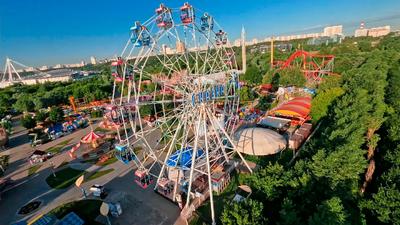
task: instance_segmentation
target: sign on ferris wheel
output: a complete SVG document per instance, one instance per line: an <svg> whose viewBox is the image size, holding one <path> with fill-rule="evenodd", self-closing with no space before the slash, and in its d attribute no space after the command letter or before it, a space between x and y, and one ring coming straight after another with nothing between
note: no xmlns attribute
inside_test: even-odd
<svg viewBox="0 0 400 225"><path fill-rule="evenodd" d="M162 4L146 22L137 21L132 24L130 36L120 56L112 65L112 75L114 79L112 106L107 114L109 119L121 128L117 132L119 142L116 146L116 153L119 160L136 168L135 175L136 183L145 188L152 185L157 192L182 206L182 216L189 216L194 208L192 202L204 201L208 195L211 203L211 216L214 223L213 191L221 191L226 183L221 183L224 177L229 178L230 172L241 160L251 171L241 154L237 151L232 137L238 122L239 98L239 76L234 52L230 45L227 34L219 25L210 14L196 9L188 3L178 8L170 8Z"/></svg>

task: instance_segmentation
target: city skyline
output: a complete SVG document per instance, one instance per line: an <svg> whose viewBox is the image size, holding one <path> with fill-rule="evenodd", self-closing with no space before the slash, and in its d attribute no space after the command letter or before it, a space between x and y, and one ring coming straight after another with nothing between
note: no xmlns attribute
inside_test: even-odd
<svg viewBox="0 0 400 225"><path fill-rule="evenodd" d="M4 61L6 56L34 67L48 65L77 63L83 60L89 62L92 55L99 59L112 57L119 54L129 35L129 27L134 20L145 20L154 14L154 10L160 2L142 3L143 10L130 12L125 9L114 17L93 15L96 10L86 11L84 5L89 3L75 5L71 2L62 2L58 5L44 3L39 4L6 2L0 11L0 62ZM368 27L390 25L393 31L399 29L400 21L400 14L392 9L400 6L400 2L392 1L387 1L378 4L373 1L354 1L350 2L336 1L334 4L326 1L315 3L308 1L303 2L277 1L266 2L257 1L243 9L239 7L240 2L234 1L227 5L219 3L193 1L192 4L199 9L207 9L216 19L221 26L227 31L232 42L240 37L240 32L242 25L246 28L247 41L256 38L261 40L273 35L304 34L322 30L325 26L343 24L343 34L354 35L354 30L359 27L361 21L365 22ZM21 13L29 10L35 20L26 23L27 16L16 17L16 8L20 9ZM102 13L116 14L108 9L104 10L107 4L99 1L94 7ZM164 3L169 7L179 7L183 2L175 1ZM68 13L72 7L75 13L84 13L75 16L78 18L69 18ZM51 11L56 7L62 7L58 14ZM357 15L352 15L351 10L357 10ZM333 7L329 14L322 13ZM313 15L306 14L311 11ZM230 10L237 13L227 12ZM371 14L372 9L375 13Z"/></svg>

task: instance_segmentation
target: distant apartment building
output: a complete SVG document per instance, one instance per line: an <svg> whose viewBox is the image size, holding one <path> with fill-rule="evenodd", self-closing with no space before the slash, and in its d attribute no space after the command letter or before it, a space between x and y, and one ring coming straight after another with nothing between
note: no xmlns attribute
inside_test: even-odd
<svg viewBox="0 0 400 225"><path fill-rule="evenodd" d="M65 66L61 64L57 64L51 68L55 69L59 69L64 67Z"/></svg>
<svg viewBox="0 0 400 225"><path fill-rule="evenodd" d="M389 34L391 29L390 26L386 25L388 26L386 26L371 28L368 30L368 36L374 37L378 37L387 35Z"/></svg>
<svg viewBox="0 0 400 225"><path fill-rule="evenodd" d="M322 36L330 37L332 36L339 35L343 35L343 26L341 25L337 25L335 26L331 26L325 27L323 31L323 35Z"/></svg>
<svg viewBox="0 0 400 225"><path fill-rule="evenodd" d="M32 67L27 67L27 69L26 67L24 71L27 72L32 72L36 70Z"/></svg>
<svg viewBox="0 0 400 225"><path fill-rule="evenodd" d="M90 59L90 61L92 65L96 65L97 63L97 61L95 57L93 56L91 56Z"/></svg>
<svg viewBox="0 0 400 225"><path fill-rule="evenodd" d="M45 65L43 66L42 66L38 69L41 71L45 71L49 69L49 67Z"/></svg>
<svg viewBox="0 0 400 225"><path fill-rule="evenodd" d="M314 38L309 39L307 42L308 45L320 45L324 44L326 45L334 43L341 43L344 37L343 36L343 35L336 34L336 35L329 36L325 36Z"/></svg>
<svg viewBox="0 0 400 225"><path fill-rule="evenodd" d="M338 25L334 26L329 26L324 28L323 32L319 33L314 33L298 34L281 36L273 37L274 40L277 41L287 41L299 39L314 38L326 37L343 36L343 26L341 25ZM272 40L272 37L269 37L265 39L262 41L269 42Z"/></svg>
<svg viewBox="0 0 400 225"><path fill-rule="evenodd" d="M369 36L373 37L377 37L384 36L390 33L391 29L390 26L386 25L386 26L371 28L365 28L365 23L363 22L362 21L359 28L355 30L354 36L357 37Z"/></svg>

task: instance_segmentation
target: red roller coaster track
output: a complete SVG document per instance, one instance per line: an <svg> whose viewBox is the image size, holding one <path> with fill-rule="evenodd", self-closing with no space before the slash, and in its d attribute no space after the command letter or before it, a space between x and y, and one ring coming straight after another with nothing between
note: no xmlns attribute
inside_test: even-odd
<svg viewBox="0 0 400 225"><path fill-rule="evenodd" d="M307 80L312 81L319 82L324 76L329 75L333 75L334 55L322 55L301 50L298 50L292 54L286 61L275 61L273 66L279 70L292 67L296 67L301 68L302 71Z"/></svg>

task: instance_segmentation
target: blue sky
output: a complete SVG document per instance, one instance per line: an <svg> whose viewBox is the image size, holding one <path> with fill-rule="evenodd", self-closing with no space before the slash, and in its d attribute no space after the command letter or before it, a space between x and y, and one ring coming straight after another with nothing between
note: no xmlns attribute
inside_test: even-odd
<svg viewBox="0 0 400 225"><path fill-rule="evenodd" d="M38 66L43 65L51 65L59 63L74 63L83 60L88 61L90 56L94 55L98 58L111 57L120 52L129 35L129 28L134 21L138 20L143 21L154 14L154 10L161 1L153 0L123 0L111 1L99 0L95 1L73 0L0 0L0 69L7 56L26 65ZM231 40L238 38L242 24L246 27L248 38L300 33L320 32L325 25L343 24L346 33L351 33L363 19L368 27L388 24L397 29L400 29L400 0L392 0L284 0L194 0L189 2L196 7L213 15L221 26L228 32ZM168 6L174 8L180 6L184 1L171 0L163 2Z"/></svg>

